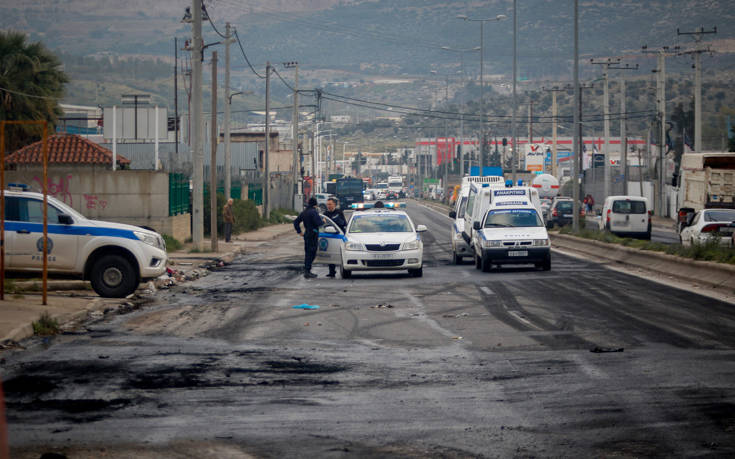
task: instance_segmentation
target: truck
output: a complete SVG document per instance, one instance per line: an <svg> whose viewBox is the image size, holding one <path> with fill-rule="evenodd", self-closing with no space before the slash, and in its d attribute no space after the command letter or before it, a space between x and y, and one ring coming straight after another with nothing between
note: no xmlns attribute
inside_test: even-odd
<svg viewBox="0 0 735 459"><path fill-rule="evenodd" d="M544 199L552 199L557 196L559 189L559 181L552 174L539 174L531 181L531 186L539 191L539 198Z"/></svg>
<svg viewBox="0 0 735 459"><path fill-rule="evenodd" d="M697 211L709 208L735 208L735 152L702 152L698 153L685 153L682 157L677 198L678 204L678 223L677 228L679 232Z"/></svg>
<svg viewBox="0 0 735 459"><path fill-rule="evenodd" d="M402 197L403 197L403 187L404 185L402 176L388 176L388 191L392 191Z"/></svg>
<svg viewBox="0 0 735 459"><path fill-rule="evenodd" d="M363 191L364 187L364 182L362 178L354 177L344 177L336 180L336 196L342 209L349 209L353 203L360 203L364 201Z"/></svg>

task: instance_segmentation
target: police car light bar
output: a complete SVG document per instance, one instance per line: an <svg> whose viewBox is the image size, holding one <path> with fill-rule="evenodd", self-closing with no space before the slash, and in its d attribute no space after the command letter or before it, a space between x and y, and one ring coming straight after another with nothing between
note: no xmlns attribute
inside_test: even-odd
<svg viewBox="0 0 735 459"><path fill-rule="evenodd" d="M13 191L27 191L31 188L26 184L18 183L9 183L8 186L8 190Z"/></svg>

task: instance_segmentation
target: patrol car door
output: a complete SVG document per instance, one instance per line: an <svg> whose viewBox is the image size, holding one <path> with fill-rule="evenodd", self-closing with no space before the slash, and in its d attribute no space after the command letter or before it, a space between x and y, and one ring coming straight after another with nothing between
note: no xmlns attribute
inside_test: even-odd
<svg viewBox="0 0 735 459"><path fill-rule="evenodd" d="M13 229L15 233L15 245L12 263L13 267L23 269L42 269L43 241L43 216L42 212L43 200L34 198L17 197L18 222L14 222ZM58 215L62 212L49 204L47 213L48 223L48 268L54 270L65 270L74 268L77 255L77 242L78 236L74 234L74 225L63 225L58 223Z"/></svg>
<svg viewBox="0 0 735 459"><path fill-rule="evenodd" d="M341 248L346 238L341 230L332 220L325 216L321 216L325 222L319 229L319 235L317 253L314 262L318 264L341 264ZM335 232L330 229L327 228L333 228Z"/></svg>
<svg viewBox="0 0 735 459"><path fill-rule="evenodd" d="M15 230L14 230L16 217L13 214L12 210L9 206L9 203L17 199L17 198L5 196L5 219L4 234L5 256L5 268L13 268L13 257L16 245L15 240Z"/></svg>

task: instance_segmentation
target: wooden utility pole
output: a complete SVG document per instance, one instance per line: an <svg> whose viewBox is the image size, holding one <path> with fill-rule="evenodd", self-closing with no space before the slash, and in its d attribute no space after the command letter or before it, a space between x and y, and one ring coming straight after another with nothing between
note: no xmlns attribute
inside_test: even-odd
<svg viewBox="0 0 735 459"><path fill-rule="evenodd" d="M263 197L263 215L265 219L269 219L270 215L270 173L269 154L270 132L270 77L271 67L270 62L266 62L266 83L265 116L265 135L264 158L264 164Z"/></svg>
<svg viewBox="0 0 735 459"><path fill-rule="evenodd" d="M210 184L209 188L210 196L210 213L211 217L210 221L211 249L214 253L218 251L217 216L217 164L216 160L217 142L217 52L213 50L211 63L212 67L212 84L211 97L212 101L211 118L211 151L210 174Z"/></svg>

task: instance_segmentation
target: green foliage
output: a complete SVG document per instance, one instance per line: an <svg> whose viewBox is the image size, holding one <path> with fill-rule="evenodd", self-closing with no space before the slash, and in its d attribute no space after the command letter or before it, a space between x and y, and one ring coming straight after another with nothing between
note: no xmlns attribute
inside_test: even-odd
<svg viewBox="0 0 735 459"><path fill-rule="evenodd" d="M32 325L34 332L34 334L42 336L48 336L57 334L59 331L59 326L58 321L50 316L48 312L43 312L39 318L39 320L33 322Z"/></svg>
<svg viewBox="0 0 735 459"><path fill-rule="evenodd" d="M666 244L644 240L618 237L609 232L584 229L574 232L570 226L564 226L559 233L600 241L606 243L617 244L637 249L654 251L696 260L711 261L722 263L735 264L735 248L720 246L716 240L709 241L703 244L696 244L686 247L679 244Z"/></svg>
<svg viewBox="0 0 735 459"><path fill-rule="evenodd" d="M269 223L274 224L278 224L291 223L293 220L293 217L295 213L292 209L277 209L271 211ZM291 216L292 218L288 218L287 216Z"/></svg>
<svg viewBox="0 0 735 459"><path fill-rule="evenodd" d="M270 222L264 220L259 214L255 202L251 200L240 200L236 199L233 203L233 214L235 222L232 231L233 235L245 232L252 231L268 224L279 222L273 220L274 212L271 212L272 218ZM217 231L220 238L224 233L223 209L225 202L224 195L221 193L217 193ZM204 206L204 232L206 236L210 236L210 201L208 193L205 193Z"/></svg>
<svg viewBox="0 0 735 459"><path fill-rule="evenodd" d="M163 234L162 236L166 244L167 251L176 251L181 249L183 245L183 244L172 236L171 236L167 234Z"/></svg>
<svg viewBox="0 0 735 459"><path fill-rule="evenodd" d="M40 42L27 43L24 33L9 31L0 31L0 120L25 120L46 121L50 122L49 133L53 133L53 126L61 112L58 103L64 92L64 84L68 82L68 77L61 68L61 61ZM6 149L12 151L40 139L42 134L42 127L34 125L29 126L6 126Z"/></svg>

